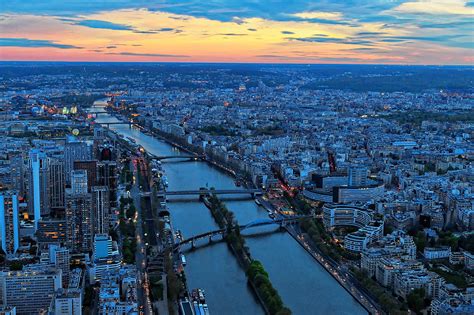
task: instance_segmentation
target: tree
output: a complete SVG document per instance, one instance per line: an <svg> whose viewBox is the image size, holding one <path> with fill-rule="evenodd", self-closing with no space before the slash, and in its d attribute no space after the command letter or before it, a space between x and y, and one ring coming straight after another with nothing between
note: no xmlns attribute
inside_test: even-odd
<svg viewBox="0 0 474 315"><path fill-rule="evenodd" d="M13 261L10 265L10 269L13 271L18 271L22 270L23 266L23 263L20 261L14 260L16 261Z"/></svg>
<svg viewBox="0 0 474 315"><path fill-rule="evenodd" d="M420 289L415 289L407 296L407 300L408 306L418 314L425 308L425 290L422 288L418 288Z"/></svg>

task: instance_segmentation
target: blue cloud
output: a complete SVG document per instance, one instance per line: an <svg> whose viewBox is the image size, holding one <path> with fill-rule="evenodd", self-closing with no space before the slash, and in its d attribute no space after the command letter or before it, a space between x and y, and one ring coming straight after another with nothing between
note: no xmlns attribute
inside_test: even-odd
<svg viewBox="0 0 474 315"><path fill-rule="evenodd" d="M435 21L431 22L426 18L422 18L423 13L411 14L389 14L390 10L409 0L292 0L210 0L206 1L196 0L163 0L159 1L139 0L107 0L93 1L71 0L11 0L2 2L2 13L45 15L50 15L69 19L68 23L76 24L89 27L116 30L127 30L142 34L154 34L167 31L167 27L157 30L142 30L134 29L129 26L105 21L93 20L78 21L77 18L89 14L124 9L146 9L152 11L160 11L184 16L171 16L177 19L189 19L185 16L191 16L242 24L246 18L260 18L278 21L303 21L294 14L304 12L336 12L341 13L342 19L310 19L305 21L313 23L343 25L355 27L365 23L375 22L385 24L389 28L418 26L424 29L434 29L440 33L444 29L450 33L473 36L472 21L464 17L451 15L441 16ZM410 39L394 38L385 38L385 34L362 34L356 34L353 38L338 42L349 44L356 44L369 45L374 41L383 40L387 42L420 41L430 41L447 46L458 47L471 47L469 40L448 38L418 38L414 37ZM320 35L313 38L295 38L295 40L318 42L330 42L320 38ZM466 3L466 11L474 6L474 1L470 0Z"/></svg>
<svg viewBox="0 0 474 315"><path fill-rule="evenodd" d="M380 12L396 6L404 0L389 1L381 0L374 0L369 2L365 0L296 0L292 1L282 0L262 0L258 1L250 0L228 0L224 1L212 0L207 1L191 0L184 2L180 0L164 0L159 2L144 0L112 0L90 1L72 0L68 1L60 0L11 0L2 2L2 12L7 13L17 13L40 14L59 16L75 16L111 10L144 8L154 11L162 11L177 14L189 15L223 21L234 21L236 17L241 18L257 17L278 20L298 20L293 14L305 11L319 11L342 12L350 18L358 18ZM347 23L321 19L313 21L321 23Z"/></svg>
<svg viewBox="0 0 474 315"><path fill-rule="evenodd" d="M282 34L290 35L295 34L294 32L290 31L281 31Z"/></svg>
<svg viewBox="0 0 474 315"><path fill-rule="evenodd" d="M73 46L74 45L59 44L49 40L36 40L24 38L0 38L0 46L5 47L28 47L32 48L45 47L50 47L62 49L80 49L83 47Z"/></svg>
<svg viewBox="0 0 474 315"><path fill-rule="evenodd" d="M99 20L82 20L78 22L75 22L74 24L91 28L101 29L118 30L133 30L131 27L126 25L113 23L111 22Z"/></svg>

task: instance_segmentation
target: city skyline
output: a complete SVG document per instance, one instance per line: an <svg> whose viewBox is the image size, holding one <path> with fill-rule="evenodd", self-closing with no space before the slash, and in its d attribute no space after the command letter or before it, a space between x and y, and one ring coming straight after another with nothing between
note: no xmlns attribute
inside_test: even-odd
<svg viewBox="0 0 474 315"><path fill-rule="evenodd" d="M200 3L196 1L183 3L178 1L164 1L159 4L142 1L102 1L95 3L83 3L79 1L45 1L38 3L31 1L11 1L2 5L0 24L2 35L0 39L0 61L110 61L191 62L300 63L399 64L473 64L473 36L472 19L474 15L473 2L460 0L410 1L377 1L368 3L363 1L295 1L288 3L280 1L232 1Z"/></svg>

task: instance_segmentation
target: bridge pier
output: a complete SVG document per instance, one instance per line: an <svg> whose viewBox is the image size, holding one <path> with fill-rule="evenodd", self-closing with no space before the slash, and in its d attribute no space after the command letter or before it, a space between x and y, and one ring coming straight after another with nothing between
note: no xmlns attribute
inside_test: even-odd
<svg viewBox="0 0 474 315"><path fill-rule="evenodd" d="M193 238L191 242L191 249L195 249L195 239Z"/></svg>
<svg viewBox="0 0 474 315"><path fill-rule="evenodd" d="M213 242L212 237L212 235L209 235L208 239L209 243L212 243Z"/></svg>

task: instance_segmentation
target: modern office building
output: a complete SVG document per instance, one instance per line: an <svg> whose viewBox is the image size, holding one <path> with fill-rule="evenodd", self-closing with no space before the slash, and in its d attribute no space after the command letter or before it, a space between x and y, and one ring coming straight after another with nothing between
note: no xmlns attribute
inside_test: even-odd
<svg viewBox="0 0 474 315"><path fill-rule="evenodd" d="M10 173L12 185L11 189L17 191L19 196L24 196L26 190L25 186L27 182L24 177L25 173L23 153L20 151L15 151L8 154L8 158L10 162Z"/></svg>
<svg viewBox="0 0 474 315"><path fill-rule="evenodd" d="M117 192L118 178L117 163L114 161L101 161L97 163L97 167L98 185L101 186L107 186L109 190L109 199L111 207L113 208L117 206Z"/></svg>
<svg viewBox="0 0 474 315"><path fill-rule="evenodd" d="M0 226L1 248L7 255L11 255L15 254L19 246L19 228L18 197L16 192L8 191L0 192Z"/></svg>
<svg viewBox="0 0 474 315"><path fill-rule="evenodd" d="M92 221L94 225L94 234L108 234L109 230L110 214L109 189L105 186L93 186L91 190L92 200L92 214L93 218Z"/></svg>
<svg viewBox="0 0 474 315"><path fill-rule="evenodd" d="M365 249L372 242L382 237L384 225L383 220L374 220L372 214L365 209L348 205L326 203L323 207L323 222L326 228L331 229L338 226L353 226L359 228L358 231L347 234L344 239L344 247L349 250L356 252L360 252Z"/></svg>
<svg viewBox="0 0 474 315"><path fill-rule="evenodd" d="M67 139L64 149L65 172L66 176L66 183L69 184L71 183L71 172L74 168L74 161L87 161L92 160L93 156L92 155L92 148L86 142L80 141L75 138L70 136Z"/></svg>
<svg viewBox="0 0 474 315"><path fill-rule="evenodd" d="M66 213L67 235L68 240L67 243L70 249L74 252L88 251L91 249L93 236L92 208L92 198L90 193L78 193L74 194L71 189L66 189ZM82 187L87 191L87 185Z"/></svg>
<svg viewBox="0 0 474 315"><path fill-rule="evenodd" d="M94 248L93 252L94 256L94 260L103 259L101 258L106 258L113 255L113 242L111 237L107 234L96 234L94 238Z"/></svg>
<svg viewBox="0 0 474 315"><path fill-rule="evenodd" d="M29 214L34 215L35 223L35 232L38 227L38 223L42 215L48 215L50 211L49 206L48 183L48 159L45 153L37 149L32 149L29 155L28 184L29 182L28 197L28 204Z"/></svg>
<svg viewBox="0 0 474 315"><path fill-rule="evenodd" d="M120 269L121 265L120 256L118 249L117 243L113 241L109 235L103 234L95 235L94 242L93 257L93 261L89 269L89 279L90 283L95 283L96 281L100 281L112 275L116 275Z"/></svg>
<svg viewBox="0 0 474 315"><path fill-rule="evenodd" d="M49 203L51 210L64 209L65 205L65 180L64 161L59 158L50 158L49 161L48 182L49 196Z"/></svg>
<svg viewBox="0 0 474 315"><path fill-rule="evenodd" d="M15 307L18 314L37 314L47 311L54 296L56 291L62 288L62 279L61 271L54 268L48 269L46 268L41 271L13 271L0 273L0 283L3 295L3 306Z"/></svg>
<svg viewBox="0 0 474 315"><path fill-rule="evenodd" d="M304 188L303 195L309 199L317 201L341 203L361 202L363 203L368 201L375 200L383 196L386 188L382 179L367 178L367 169L363 167L354 167L349 170L349 175L336 173L332 174L313 174L311 178L311 183Z"/></svg>

